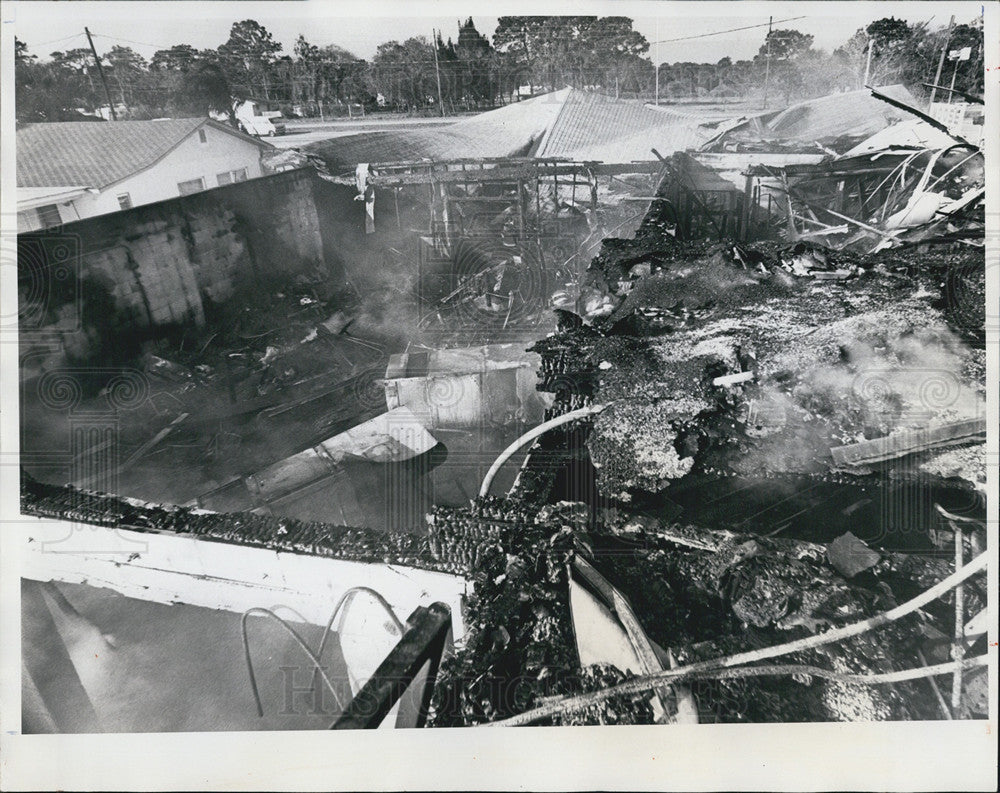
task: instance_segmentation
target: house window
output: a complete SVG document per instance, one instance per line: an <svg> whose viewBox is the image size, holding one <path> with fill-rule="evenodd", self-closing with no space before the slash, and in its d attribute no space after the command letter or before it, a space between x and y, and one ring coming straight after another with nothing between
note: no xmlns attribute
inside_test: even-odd
<svg viewBox="0 0 1000 793"><path fill-rule="evenodd" d="M18 233L33 231L40 228L37 212L32 209L17 212L17 223Z"/></svg>
<svg viewBox="0 0 1000 793"><path fill-rule="evenodd" d="M199 135L199 139L201 143L207 143L207 136L205 131L203 128L198 130Z"/></svg>
<svg viewBox="0 0 1000 793"><path fill-rule="evenodd" d="M178 183L179 194L183 196L204 190L204 180L199 177L199 178Z"/></svg>
<svg viewBox="0 0 1000 793"><path fill-rule="evenodd" d="M241 169L224 172L217 174L217 181L219 186L228 185L237 182L242 182L247 180L247 171L246 167Z"/></svg>
<svg viewBox="0 0 1000 793"><path fill-rule="evenodd" d="M125 193L117 196L117 200L119 204L121 210L126 210L132 208L133 204L129 193Z"/></svg>
<svg viewBox="0 0 1000 793"><path fill-rule="evenodd" d="M41 227L46 228L59 225L62 223L58 207L56 204L41 206L36 209Z"/></svg>

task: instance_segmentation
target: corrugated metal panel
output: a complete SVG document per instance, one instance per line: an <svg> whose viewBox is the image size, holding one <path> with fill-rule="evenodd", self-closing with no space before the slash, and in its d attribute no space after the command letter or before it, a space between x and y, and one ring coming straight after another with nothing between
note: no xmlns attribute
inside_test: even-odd
<svg viewBox="0 0 1000 793"><path fill-rule="evenodd" d="M649 128L627 137L617 138L606 142L584 146L565 153L568 159L587 161L592 160L604 162L621 163L637 161L654 160L653 147L664 157L676 152L699 148L714 134L711 130L689 123L673 121L672 122Z"/></svg>

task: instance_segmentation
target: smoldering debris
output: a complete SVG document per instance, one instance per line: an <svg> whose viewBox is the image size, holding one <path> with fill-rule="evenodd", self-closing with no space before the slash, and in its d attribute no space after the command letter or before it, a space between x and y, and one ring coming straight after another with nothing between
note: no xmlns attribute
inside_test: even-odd
<svg viewBox="0 0 1000 793"><path fill-rule="evenodd" d="M607 316L594 315L585 327L562 330L532 347L543 356L542 387L575 408L581 400L608 406L595 420L588 443L602 491L609 495L635 489L657 492L694 470L732 475L763 473L829 473L839 468L829 450L861 441L968 420L974 430L965 442L977 446L985 429L982 379L976 376L985 352L976 342L982 327L971 327L950 309L949 276L956 272L978 272L986 267L981 247L939 247L921 252L919 268L903 253L888 251L862 256L811 245L681 243L649 219L633 240L608 245L594 261L590 275L616 307ZM849 274L830 281L788 272L788 261L804 255L821 267ZM974 468L968 472L968 485L981 489L984 482Z"/></svg>
<svg viewBox="0 0 1000 793"><path fill-rule="evenodd" d="M158 505L22 480L23 509L32 514L440 573L469 582L465 637L435 684L428 723L438 726L984 718L983 679L985 431L983 157L978 145L909 113L906 94L889 90L895 122L890 128L855 107L840 120L829 109L860 98L838 97L720 128L700 149L634 165L501 159L366 166L364 227L372 242L344 244L343 284L308 276L272 286L257 304L219 309L198 338L148 344L140 364L157 397L134 414L147 419L154 408L160 432L130 439L140 451L168 436L212 473L188 497L229 514ZM412 478L421 489L448 450L442 438L489 430L507 431L500 446L453 455L475 481L459 501L429 498L380 532L369 527L360 486L329 485L344 525L280 517L281 499L341 475L347 459L417 462ZM529 449L506 496L489 496L498 462L521 445ZM414 497L381 469L388 500ZM947 673L953 680L950 704L934 683ZM753 161L761 154L780 155L781 163ZM863 93L869 107L885 98Z"/></svg>
<svg viewBox="0 0 1000 793"><path fill-rule="evenodd" d="M589 627L576 621L566 597L570 564L579 555L600 570L611 597L628 597L643 623L634 627L654 655L664 689L680 690L679 681L694 694L694 717L700 722L920 719L942 718L936 702L925 695L916 656L936 668L954 666L938 638L947 635L954 608L948 601L949 561L940 558L872 550L853 537L829 545L714 531L610 511L593 521L587 505L562 502L536 509L519 500L486 498L467 509L436 509L430 517L426 535L382 533L253 515L222 515L154 505L43 485L26 478L22 483L22 507L28 514L93 521L141 531L178 531L223 541L363 561L378 561L465 576L475 588L465 616L469 631L456 655L446 661L435 688L430 723L435 726L467 726L494 722L575 724L676 723L681 713L676 697L667 697L669 707L655 717L646 693L657 684L606 663L580 668L575 644ZM979 556L963 572L965 605L972 614L985 608L987 594L975 572L983 567ZM955 715L979 716L976 684L971 684ZM983 636L968 632L970 684L981 672L976 648ZM925 602L919 615L910 606L924 590L945 595L944 601ZM858 566L858 552L849 552L850 569L844 568L844 543L863 547L866 561ZM749 664L770 657L783 657L782 665ZM604 696L620 686L627 689L619 696Z"/></svg>

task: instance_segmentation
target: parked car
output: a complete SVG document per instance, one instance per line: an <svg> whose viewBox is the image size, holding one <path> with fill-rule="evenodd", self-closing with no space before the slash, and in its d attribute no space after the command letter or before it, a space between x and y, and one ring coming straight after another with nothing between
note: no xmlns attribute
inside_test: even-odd
<svg viewBox="0 0 1000 793"><path fill-rule="evenodd" d="M286 134L286 120L280 111L266 111L262 114L271 122L275 130L275 134L282 135Z"/></svg>
<svg viewBox="0 0 1000 793"><path fill-rule="evenodd" d="M284 132L283 118L281 124L281 133L279 133L278 128L269 116L267 111L262 110L260 104L251 100L246 100L235 107L234 114L240 129L245 133L259 137L271 137ZM276 114L280 118L280 111Z"/></svg>

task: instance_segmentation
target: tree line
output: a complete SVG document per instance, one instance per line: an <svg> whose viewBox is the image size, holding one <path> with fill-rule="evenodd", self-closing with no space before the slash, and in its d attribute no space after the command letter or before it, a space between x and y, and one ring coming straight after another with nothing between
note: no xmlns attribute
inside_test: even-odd
<svg viewBox="0 0 1000 793"><path fill-rule="evenodd" d="M129 118L231 113L234 101L251 98L291 115L341 114L357 106L415 113L450 113L494 107L534 93L570 86L619 96L670 101L745 99L767 93L786 102L857 87L902 82L915 86L932 82L947 37L949 51L971 47L968 60L947 61L941 82L951 81L953 69L957 88L981 94L983 88L982 21L931 30L927 24L884 18L860 29L840 47L829 53L813 47L813 36L789 29L770 30L752 60L654 64L649 55L651 45L626 16L507 16L501 18L491 40L477 30L471 17L459 23L455 39L439 33L380 44L369 62L336 45L316 45L300 35L289 54L257 20L234 22L227 40L216 49L199 50L185 43L159 50L147 60L129 46L116 44L100 58L111 101ZM16 114L19 122L71 120L108 102L90 47L51 52L46 60L31 52L29 44L16 39Z"/></svg>

